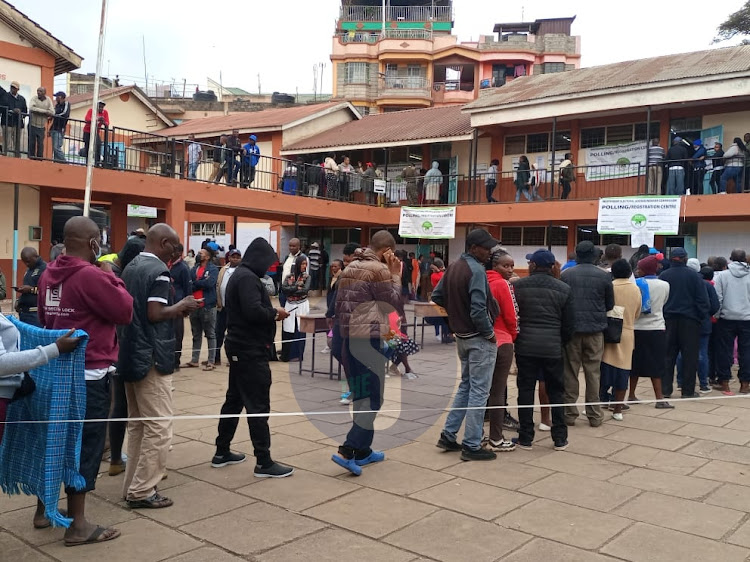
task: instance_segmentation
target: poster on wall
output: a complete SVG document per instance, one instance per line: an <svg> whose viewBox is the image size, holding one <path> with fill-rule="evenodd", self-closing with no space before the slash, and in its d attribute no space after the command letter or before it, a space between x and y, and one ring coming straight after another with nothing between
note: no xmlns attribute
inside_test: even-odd
<svg viewBox="0 0 750 562"><path fill-rule="evenodd" d="M456 207L401 207L399 230L399 235L403 238L430 239L454 239L455 233Z"/></svg>
<svg viewBox="0 0 750 562"><path fill-rule="evenodd" d="M223 257L230 244L232 243L232 239L231 235L227 234L226 235L210 236L189 236L188 241L188 247L184 249L187 250L191 249L197 253L201 248L203 242L208 238L216 243L225 250L219 252L219 256Z"/></svg>
<svg viewBox="0 0 750 562"><path fill-rule="evenodd" d="M127 211L127 216L130 217L153 218L157 218L157 208L153 207L145 206L134 204L128 204Z"/></svg>
<svg viewBox="0 0 750 562"><path fill-rule="evenodd" d="M597 231L601 234L631 234L631 246L636 247L645 244L653 246L654 235L677 235L679 231L679 221L682 198L678 196L665 196L661 197L646 196L642 197L603 198L599 200Z"/></svg>
<svg viewBox="0 0 750 562"><path fill-rule="evenodd" d="M585 159L587 165L586 176L586 181L594 181L635 176L645 174L646 153L647 145L646 141L638 141L621 145L596 147L585 149Z"/></svg>
<svg viewBox="0 0 750 562"><path fill-rule="evenodd" d="M236 246L243 254L252 241L258 238L263 238L271 244L271 232L269 223L237 223L237 241Z"/></svg>

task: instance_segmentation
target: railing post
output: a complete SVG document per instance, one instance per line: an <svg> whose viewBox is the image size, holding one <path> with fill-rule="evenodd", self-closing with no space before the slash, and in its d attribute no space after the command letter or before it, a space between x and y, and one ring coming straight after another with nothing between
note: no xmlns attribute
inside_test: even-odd
<svg viewBox="0 0 750 562"><path fill-rule="evenodd" d="M173 178L175 177L176 151L176 142L174 138L170 138L171 158L169 170L170 170L170 177Z"/></svg>

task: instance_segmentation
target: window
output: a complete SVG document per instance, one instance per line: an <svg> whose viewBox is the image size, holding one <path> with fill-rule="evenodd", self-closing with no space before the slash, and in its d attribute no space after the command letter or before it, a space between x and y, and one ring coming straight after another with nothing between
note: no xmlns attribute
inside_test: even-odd
<svg viewBox="0 0 750 562"><path fill-rule="evenodd" d="M526 138L523 134L519 136L509 136L505 138L505 154L508 155L519 154L519 155L524 153L526 144Z"/></svg>
<svg viewBox="0 0 750 562"><path fill-rule="evenodd" d="M606 131L605 127L598 127L596 128L587 128L581 130L581 148L589 148L605 145Z"/></svg>
<svg viewBox="0 0 750 562"><path fill-rule="evenodd" d="M577 227L577 243L588 240L592 242L596 245L600 245L600 237L595 225L590 226L581 226Z"/></svg>
<svg viewBox="0 0 750 562"><path fill-rule="evenodd" d="M698 223L681 222L679 228L679 236L692 236L694 237L698 235Z"/></svg>
<svg viewBox="0 0 750 562"><path fill-rule="evenodd" d="M548 229L548 244L552 246L567 246L568 227L558 226L550 226Z"/></svg>
<svg viewBox="0 0 750 562"><path fill-rule="evenodd" d="M545 241L546 227L523 227L523 246L541 247L545 245Z"/></svg>
<svg viewBox="0 0 750 562"><path fill-rule="evenodd" d="M555 151L569 151L571 148L571 131L558 131L555 135Z"/></svg>
<svg viewBox="0 0 750 562"><path fill-rule="evenodd" d="M348 243L348 230L346 229L336 228L332 230L332 244L344 244Z"/></svg>
<svg viewBox="0 0 750 562"><path fill-rule="evenodd" d="M632 142L633 138L633 127L632 123L627 125L619 125L607 127L606 136L606 145L614 145L623 143Z"/></svg>
<svg viewBox="0 0 750 562"><path fill-rule="evenodd" d="M538 134L533 134L527 135L526 142L526 153L532 153L547 152L549 149L549 133L540 133Z"/></svg>
<svg viewBox="0 0 750 562"><path fill-rule="evenodd" d="M659 139L660 135L660 125L658 121L653 123L653 120L650 124L650 134L647 134L647 123L637 123L635 126L635 135L634 140L638 141L652 139Z"/></svg>
<svg viewBox="0 0 750 562"><path fill-rule="evenodd" d="M368 63L360 62L351 62L346 64L345 84L356 84L367 83L369 80L369 67Z"/></svg>
<svg viewBox="0 0 750 562"><path fill-rule="evenodd" d="M354 105L355 109L359 112L361 116L365 116L369 115L370 111L370 107L368 106L364 106Z"/></svg>
<svg viewBox="0 0 750 562"><path fill-rule="evenodd" d="M522 238L522 227L502 227L501 232L501 243L506 246L520 246Z"/></svg>
<svg viewBox="0 0 750 562"><path fill-rule="evenodd" d="M626 247L630 246L630 235L612 234L606 234L601 236L601 245L604 246L611 244L617 244Z"/></svg>
<svg viewBox="0 0 750 562"><path fill-rule="evenodd" d="M199 223L190 223L191 236L202 236L211 237L225 235L226 233L226 222L203 222Z"/></svg>
<svg viewBox="0 0 750 562"><path fill-rule="evenodd" d="M556 62L552 63L543 63L543 72L544 74L564 72L565 70L565 63Z"/></svg>
<svg viewBox="0 0 750 562"><path fill-rule="evenodd" d="M670 121L670 126L672 130L678 132L682 131L701 130L702 128L702 117L694 117L690 118L674 119Z"/></svg>

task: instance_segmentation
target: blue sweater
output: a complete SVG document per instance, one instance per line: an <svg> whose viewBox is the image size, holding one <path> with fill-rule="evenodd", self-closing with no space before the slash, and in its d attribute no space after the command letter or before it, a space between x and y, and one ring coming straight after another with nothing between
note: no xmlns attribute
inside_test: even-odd
<svg viewBox="0 0 750 562"><path fill-rule="evenodd" d="M671 261L671 267L667 270L662 272L659 278L669 283L670 291L668 299L663 310L665 319L669 320L684 317L695 320L700 323L709 315L709 300L705 282L701 276L681 262L677 261Z"/></svg>
<svg viewBox="0 0 750 562"><path fill-rule="evenodd" d="M219 270L214 264L209 261L205 267L206 269L201 279L197 279L197 270L201 267L200 264L196 264L191 271L192 291L203 290L204 307L209 308L217 306L217 295L216 288Z"/></svg>

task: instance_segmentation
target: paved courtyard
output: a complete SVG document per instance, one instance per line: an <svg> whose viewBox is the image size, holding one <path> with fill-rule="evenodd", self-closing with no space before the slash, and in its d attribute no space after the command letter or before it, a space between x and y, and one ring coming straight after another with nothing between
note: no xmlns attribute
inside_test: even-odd
<svg viewBox="0 0 750 562"><path fill-rule="evenodd" d="M61 561L133 562L332 561L532 561L550 559L574 562L635 561L743 561L750 557L750 398L676 402L676 410L655 410L652 405L634 405L621 423L609 419L600 427L591 429L583 416L570 433L568 451L554 452L548 434L538 434L532 451L507 452L492 462L461 462L457 453L446 453L434 447L445 415L429 409L446 407L457 383L455 346L436 343L429 329L422 352L411 359L418 380L387 379L385 410L405 410L380 414L375 446L386 449L387 462L365 468L362 477L351 477L329 460L350 423L346 408L338 404L342 384L325 376L299 376L295 366L273 363L272 409L276 412L335 412L339 414L271 418L273 458L297 468L291 479L271 480L253 478L253 460L218 470L210 467L217 420L205 419L176 421L168 475L161 488L176 504L169 509L129 511L121 500L122 478L102 474L88 504L90 520L120 528L123 537L108 543L72 548L62 546L62 529L33 530L31 521L35 500L24 496L0 497L0 559L14 562ZM174 377L176 415L218 414L226 388L227 368L209 372L186 368ZM252 454L246 423L241 419L234 449ZM316 367L328 366L328 356L319 353L324 340L319 334ZM642 382L637 395L651 398L650 381ZM515 382L511 379L510 404L515 404Z"/></svg>

